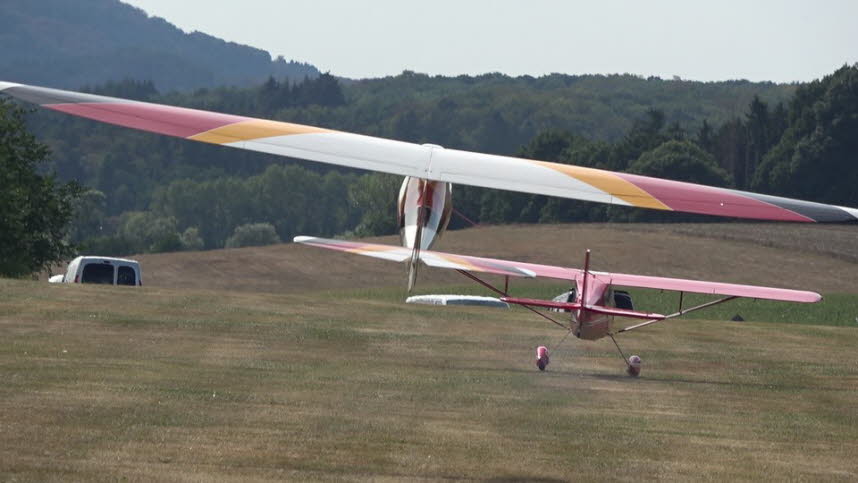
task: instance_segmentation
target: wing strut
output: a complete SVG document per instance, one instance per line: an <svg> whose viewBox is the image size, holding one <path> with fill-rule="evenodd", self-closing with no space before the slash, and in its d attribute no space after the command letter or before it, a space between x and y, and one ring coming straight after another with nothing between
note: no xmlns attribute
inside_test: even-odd
<svg viewBox="0 0 858 483"><path fill-rule="evenodd" d="M457 269L456 271L485 287L502 296L506 297L508 294L502 291L469 272L465 270ZM520 305L523 307L565 330L570 331L571 328L547 315L527 305ZM507 289L508 287L508 277L506 277L507 281Z"/></svg>
<svg viewBox="0 0 858 483"><path fill-rule="evenodd" d="M729 296L712 301L684 310L680 309L680 311L666 316L662 319L657 319L651 320L638 324L624 328L615 333L621 333L644 327L661 321L679 317L688 313L706 308L726 302L741 297L735 296Z"/></svg>

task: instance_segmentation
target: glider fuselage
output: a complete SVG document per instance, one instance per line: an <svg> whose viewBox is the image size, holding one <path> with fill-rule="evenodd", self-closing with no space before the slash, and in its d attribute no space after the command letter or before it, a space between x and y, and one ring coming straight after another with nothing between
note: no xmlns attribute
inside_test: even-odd
<svg viewBox="0 0 858 483"><path fill-rule="evenodd" d="M452 183L437 181L432 181L414 177L405 177L399 192L397 215L401 241L403 246L410 249L429 250L437 239L443 234L450 220L452 211Z"/></svg>

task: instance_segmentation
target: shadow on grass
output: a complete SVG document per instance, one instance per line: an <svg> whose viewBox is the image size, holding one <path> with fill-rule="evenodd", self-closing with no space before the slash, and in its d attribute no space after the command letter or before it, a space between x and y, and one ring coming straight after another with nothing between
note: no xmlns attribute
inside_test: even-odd
<svg viewBox="0 0 858 483"><path fill-rule="evenodd" d="M790 384L786 385L777 383L724 381L716 380L696 379L670 377L648 376L643 375L638 378L633 378L623 374L580 374L579 372L578 377L587 377L596 379L616 381L623 380L638 383L654 382L665 383L677 383L702 386L715 386L739 388L749 388L765 390L810 391L851 392L855 390L851 387L823 387L811 385Z"/></svg>
<svg viewBox="0 0 858 483"><path fill-rule="evenodd" d="M519 476L513 475L508 476L496 477L481 480L488 483L496 483L519 482L524 481L542 483L552 483L569 481L561 479L540 477L535 477L528 475L523 475Z"/></svg>

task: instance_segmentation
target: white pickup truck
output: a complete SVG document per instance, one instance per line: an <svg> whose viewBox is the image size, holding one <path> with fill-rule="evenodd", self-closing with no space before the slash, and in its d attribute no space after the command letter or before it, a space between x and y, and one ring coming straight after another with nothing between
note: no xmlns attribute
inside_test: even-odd
<svg viewBox="0 0 858 483"><path fill-rule="evenodd" d="M142 286L142 281L140 267L138 262L134 260L109 257L87 256L79 256L69 263L66 273L50 277L49 282L54 283L85 283L136 286Z"/></svg>

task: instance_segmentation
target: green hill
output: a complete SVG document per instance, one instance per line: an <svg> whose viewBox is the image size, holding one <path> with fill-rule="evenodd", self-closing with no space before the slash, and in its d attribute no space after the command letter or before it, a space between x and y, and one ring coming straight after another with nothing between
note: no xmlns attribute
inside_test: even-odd
<svg viewBox="0 0 858 483"><path fill-rule="evenodd" d="M269 76L297 80L318 75L318 70L311 65L289 61L282 58L273 60L267 51L222 40L200 32L185 33L162 18L148 16L144 11L116 0L85 0L70 2L63 0L4 0L0 5L0 45L4 46L0 59L0 70L5 80L59 87L73 88L127 78L154 81L157 88L163 91L225 85L242 85L260 82Z"/></svg>

